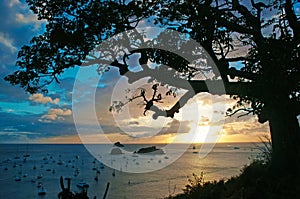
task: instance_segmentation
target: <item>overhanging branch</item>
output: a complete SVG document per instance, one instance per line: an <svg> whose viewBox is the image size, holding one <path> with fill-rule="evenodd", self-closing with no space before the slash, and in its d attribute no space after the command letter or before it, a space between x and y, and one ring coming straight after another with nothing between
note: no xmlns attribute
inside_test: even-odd
<svg viewBox="0 0 300 199"><path fill-rule="evenodd" d="M293 10L293 6L291 0L286 0L285 7L287 19L291 28L293 29L294 37L296 41L296 42L300 42L300 22L298 21L296 16Z"/></svg>
<svg viewBox="0 0 300 199"><path fill-rule="evenodd" d="M176 112L177 113L178 113L180 108L182 108L187 102L190 99L194 96L194 92L190 91L187 91L175 104L171 109L167 110L162 110L155 106L151 107L150 111L151 110L155 112L152 117L155 119L159 117L160 116L169 117L173 118Z"/></svg>

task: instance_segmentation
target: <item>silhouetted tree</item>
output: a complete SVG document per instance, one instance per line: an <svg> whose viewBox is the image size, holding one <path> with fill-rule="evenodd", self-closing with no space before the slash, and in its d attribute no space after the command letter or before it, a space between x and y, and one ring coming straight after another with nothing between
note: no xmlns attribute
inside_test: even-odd
<svg viewBox="0 0 300 199"><path fill-rule="evenodd" d="M65 69L78 65L82 65L83 61L94 47L113 35L128 30L134 30L141 21L154 20L157 25L173 29L186 34L203 46L217 66L218 72L212 67L196 68L190 65L186 60L166 51L151 48L145 49L134 48L123 54L123 59L117 59L108 63L111 66L119 68L120 74L128 77L131 82L146 76L150 76L160 82L172 84L158 75L158 69L149 68L146 64L150 60L159 64L165 64L171 66L174 70L174 78L183 79L189 82L195 93L188 92L183 97L182 103L176 103L172 108L162 111L154 106L161 98L154 93L152 100L146 100L144 90L137 96L145 98L146 110L153 110L155 117L165 114L169 117L173 117L186 102L196 94L202 92L210 92L206 85L207 81L215 83L223 80L227 96L228 94L238 101L234 108L228 110L227 114L232 115L238 113L257 115L260 123L269 122L273 149L272 162L272 167L275 171L288 172L296 172L300 167L300 132L297 117L300 112L299 84L300 74L299 59L300 48L300 22L295 7L296 1L271 1L267 4L253 0L244 4L237 0L215 0L183 1L179 0L147 1L132 1L80 0L76 1L64 0L51 1L39 0L27 0L32 11L40 18L48 21L45 33L32 38L30 45L23 46L18 55L17 66L18 70L5 78L12 84L19 85L30 93L45 91L44 87L54 81L59 82L58 77ZM129 65L126 61L132 54L140 54L139 62L142 67L142 71L131 71ZM199 72L204 73L209 70L215 74L206 80L194 79ZM107 71L110 67L99 65L99 71ZM171 86L181 88L180 84ZM235 63L240 67L232 67ZM217 92L211 94L222 94Z"/></svg>

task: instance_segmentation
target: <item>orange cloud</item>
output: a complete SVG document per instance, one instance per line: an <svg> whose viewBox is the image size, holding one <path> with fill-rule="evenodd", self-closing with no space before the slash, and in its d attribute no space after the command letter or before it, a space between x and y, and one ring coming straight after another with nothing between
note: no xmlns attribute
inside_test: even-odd
<svg viewBox="0 0 300 199"><path fill-rule="evenodd" d="M64 120L64 116L70 116L72 113L73 112L69 109L65 109L53 108L49 110L47 114L43 115L39 121L42 122L50 122L56 120Z"/></svg>
<svg viewBox="0 0 300 199"><path fill-rule="evenodd" d="M29 97L29 100L33 101L33 102L45 104L49 103L54 104L58 104L59 102L59 98L52 99L51 97L46 97L42 94L40 93L36 93L38 94L34 94Z"/></svg>

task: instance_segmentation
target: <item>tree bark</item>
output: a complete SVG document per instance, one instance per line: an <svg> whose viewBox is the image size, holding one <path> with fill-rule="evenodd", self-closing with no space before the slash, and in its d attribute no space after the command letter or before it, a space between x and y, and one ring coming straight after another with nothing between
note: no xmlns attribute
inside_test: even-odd
<svg viewBox="0 0 300 199"><path fill-rule="evenodd" d="M293 108L283 103L275 103L268 111L268 117L269 123L272 142L272 154L271 171L273 171L275 175L285 175L287 174L300 176L300 130L298 121L297 116L294 112Z"/></svg>

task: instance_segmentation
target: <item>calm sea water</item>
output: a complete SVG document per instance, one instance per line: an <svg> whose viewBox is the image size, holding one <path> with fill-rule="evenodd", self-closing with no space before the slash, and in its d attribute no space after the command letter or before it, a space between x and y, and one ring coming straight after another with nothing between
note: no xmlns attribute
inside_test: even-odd
<svg viewBox="0 0 300 199"><path fill-rule="evenodd" d="M158 155L132 155L128 158L123 155L110 155L110 164L118 164L118 157L123 159L127 165L120 166L120 170L115 170L105 165L103 169L100 162L102 157L99 154L98 160L87 151L84 145L62 145L54 144L50 145L42 144L25 145L11 144L0 144L0 198L12 199L37 198L57 198L57 194L61 191L59 181L60 176L72 178L71 187L72 191L79 191L75 184L81 181L89 183L88 195L91 198L95 197L102 198L107 182L111 182L107 198L113 199L124 198L162 198L172 194L182 192L182 190L188 182L187 179L194 173L199 175L203 171L205 181L221 179L226 179L239 174L241 169L260 153L253 143L235 143L233 144L217 144L214 148L205 158L201 159L197 153L199 149L200 145L191 145L180 158L168 166L160 170L146 173L128 173L124 171L128 165L134 164L136 168L141 167L150 167L158 164L162 164L169 159L168 154ZM37 186L38 182L42 182L47 191L46 196L38 196L38 190ZM125 149L130 152L150 145L125 145ZM15 177L20 177L21 181L15 181ZM29 154L30 156L25 159L23 154ZM98 176L98 183L94 178ZM101 174L96 174L98 169ZM155 145L159 148L163 146ZM32 179L37 180L32 183ZM43 178L37 179L38 176ZM115 172L115 176L111 175Z"/></svg>

